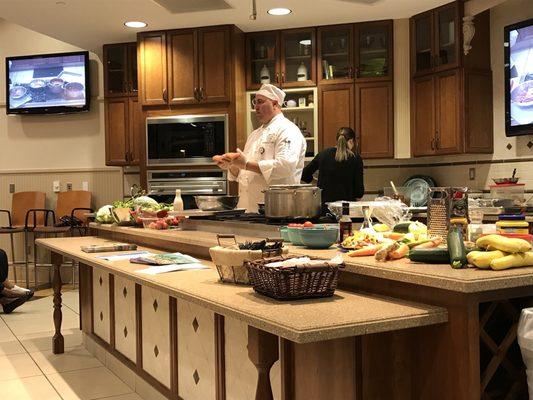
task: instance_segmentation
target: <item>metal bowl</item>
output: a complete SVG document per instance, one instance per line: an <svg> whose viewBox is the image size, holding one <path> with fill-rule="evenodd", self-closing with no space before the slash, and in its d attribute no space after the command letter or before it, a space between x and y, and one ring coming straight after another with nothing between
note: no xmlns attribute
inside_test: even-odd
<svg viewBox="0 0 533 400"><path fill-rule="evenodd" d="M493 178L493 180L497 185L500 184L514 184L518 182L519 181L519 177L512 177L510 178Z"/></svg>
<svg viewBox="0 0 533 400"><path fill-rule="evenodd" d="M233 210L237 206L239 198L238 196L205 196L194 196L197 205L200 210L205 211Z"/></svg>

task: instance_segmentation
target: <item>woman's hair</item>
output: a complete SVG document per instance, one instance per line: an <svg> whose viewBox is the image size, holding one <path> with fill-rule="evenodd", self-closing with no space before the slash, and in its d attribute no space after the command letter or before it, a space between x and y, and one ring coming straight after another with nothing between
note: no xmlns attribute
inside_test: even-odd
<svg viewBox="0 0 533 400"><path fill-rule="evenodd" d="M345 161L350 157L354 156L354 152L348 148L348 142L351 138L356 142L356 135L353 129L346 127L341 127L337 133L336 137L337 141L335 159L337 161Z"/></svg>

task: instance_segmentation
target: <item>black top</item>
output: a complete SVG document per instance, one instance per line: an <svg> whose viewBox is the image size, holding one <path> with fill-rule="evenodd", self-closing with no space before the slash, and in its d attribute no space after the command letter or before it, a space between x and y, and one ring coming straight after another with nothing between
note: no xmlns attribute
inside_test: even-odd
<svg viewBox="0 0 533 400"><path fill-rule="evenodd" d="M363 170L363 161L359 155L355 155L350 157L346 160L339 162L335 160L336 147L331 147L324 150L317 154L314 158L303 170L302 176L301 180L308 183L312 182L314 171L319 170L318 182L317 186L322 189L322 203L342 200L353 201L362 197L364 193Z"/></svg>

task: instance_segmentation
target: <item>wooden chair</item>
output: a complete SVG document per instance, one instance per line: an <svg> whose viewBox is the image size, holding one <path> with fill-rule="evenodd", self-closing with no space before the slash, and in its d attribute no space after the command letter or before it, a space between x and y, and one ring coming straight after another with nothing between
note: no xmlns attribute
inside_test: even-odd
<svg viewBox="0 0 533 400"><path fill-rule="evenodd" d="M75 191L59 192L55 211L43 208L29 210L27 220L32 214L35 222L35 216L40 216L44 223L35 225L31 225L28 220L27 227L27 232L33 233L33 240L35 275L35 283L37 287L37 267L51 267L51 264L38 264L36 254L37 250L35 240L40 236L52 235L56 237L61 234L73 236L77 232L81 237L87 233L87 218L85 214L93 211L91 207L92 195L90 191ZM56 226L60 217L68 216L72 224L65 226ZM83 225L77 225L73 222L75 217L82 221ZM28 255L25 259L28 260Z"/></svg>
<svg viewBox="0 0 533 400"><path fill-rule="evenodd" d="M7 210L0 210L0 213L7 215L9 225L0 228L0 234L10 234L12 262L14 270L14 276L16 282L17 280L16 264L25 264L26 270L26 287L29 287L29 272L27 260L27 246L26 223L29 209L45 208L45 192L27 191L29 192L18 192L13 194L11 211ZM24 261L15 261L14 239L13 235L17 233L24 233ZM33 223L36 226L43 225L43 216L35 216Z"/></svg>

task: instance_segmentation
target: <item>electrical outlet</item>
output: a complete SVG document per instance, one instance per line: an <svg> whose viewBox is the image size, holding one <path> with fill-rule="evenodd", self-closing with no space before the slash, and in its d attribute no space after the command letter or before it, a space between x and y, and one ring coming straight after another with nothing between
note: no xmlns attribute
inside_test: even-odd
<svg viewBox="0 0 533 400"><path fill-rule="evenodd" d="M476 174L476 169L474 168L469 168L469 179L471 180L475 180Z"/></svg>
<svg viewBox="0 0 533 400"><path fill-rule="evenodd" d="M67 182L66 185L66 189L67 191L71 191L72 189L72 184L71 182Z"/></svg>
<svg viewBox="0 0 533 400"><path fill-rule="evenodd" d="M60 181L53 181L53 192L56 193L60 192Z"/></svg>
<svg viewBox="0 0 533 400"><path fill-rule="evenodd" d="M88 181L83 181L82 184L82 190L87 191L89 190L89 185Z"/></svg>
<svg viewBox="0 0 533 400"><path fill-rule="evenodd" d="M14 183L10 183L9 186L9 193L15 193L15 185Z"/></svg>

